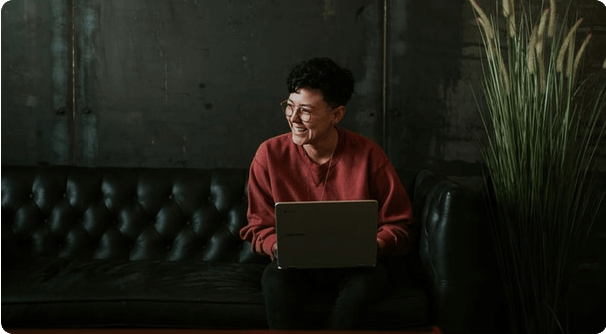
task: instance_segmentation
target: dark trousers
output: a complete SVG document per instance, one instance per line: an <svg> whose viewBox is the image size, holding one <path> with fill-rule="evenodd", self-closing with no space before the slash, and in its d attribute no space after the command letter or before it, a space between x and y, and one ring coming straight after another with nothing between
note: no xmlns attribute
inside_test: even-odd
<svg viewBox="0 0 606 334"><path fill-rule="evenodd" d="M356 327L358 318L368 304L377 298L388 282L387 273L383 265L379 264L375 267L362 268L316 269L278 269L275 261L266 267L262 279L262 285L269 329L299 329L309 327L308 318L306 321L305 306L320 296L334 296L334 305L327 317L328 321L326 325L322 326L330 329L352 329Z"/></svg>

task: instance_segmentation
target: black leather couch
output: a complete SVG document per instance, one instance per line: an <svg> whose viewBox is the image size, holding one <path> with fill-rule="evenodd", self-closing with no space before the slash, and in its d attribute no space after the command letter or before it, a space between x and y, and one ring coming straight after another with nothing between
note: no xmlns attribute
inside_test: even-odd
<svg viewBox="0 0 606 334"><path fill-rule="evenodd" d="M61 166L2 166L2 324L4 328L32 327L153 327L194 328L266 328L266 324L260 279L268 259L251 253L250 245L239 238L239 231L246 223L246 195L247 169L190 169L96 168ZM407 256L387 259L393 271L393 288L361 318L361 327L379 329L421 328L439 325L445 333L473 331L477 318L488 319L487 305L480 302L488 277L478 257L486 250L479 248L482 240L480 207L467 190L443 176L429 171L399 171L400 177L412 200L418 242ZM312 315L330 306L329 302L321 300L308 311Z"/></svg>

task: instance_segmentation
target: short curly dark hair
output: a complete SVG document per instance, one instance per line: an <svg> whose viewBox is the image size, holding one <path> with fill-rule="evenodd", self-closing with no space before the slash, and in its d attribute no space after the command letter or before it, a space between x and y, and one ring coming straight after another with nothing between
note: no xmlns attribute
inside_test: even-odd
<svg viewBox="0 0 606 334"><path fill-rule="evenodd" d="M301 88L319 89L323 95L324 101L332 107L337 107L346 104L351 97L354 89L354 78L351 71L340 67L331 59L325 57L323 58L315 58L301 62L292 69L287 79L287 86L289 93L295 92Z"/></svg>

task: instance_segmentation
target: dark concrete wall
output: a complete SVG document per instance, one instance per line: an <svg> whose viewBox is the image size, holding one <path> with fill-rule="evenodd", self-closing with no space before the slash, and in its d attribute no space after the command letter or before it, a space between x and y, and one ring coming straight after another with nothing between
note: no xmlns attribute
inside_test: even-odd
<svg viewBox="0 0 606 334"><path fill-rule="evenodd" d="M21 1L6 2L2 8L2 28L1 32L2 54L2 111L2 163L35 164L41 162L60 164L70 163L72 142L71 123L68 113L71 98L69 81L70 69L69 59L70 44L70 19L68 2L62 0L29 2Z"/></svg>
<svg viewBox="0 0 606 334"><path fill-rule="evenodd" d="M472 8L466 0L332 0L301 2L266 0L245 1L181 0L11 0L2 7L2 164L63 164L117 166L206 167L247 167L260 141L289 130L277 104L287 97L285 78L291 66L312 56L329 56L353 71L358 83L343 126L363 134L382 144L397 168L429 168L459 177L480 176L478 141L484 134L472 91L480 91L481 74L479 38ZM595 33L588 52L592 64L604 61L606 8L595 0L576 1L575 6L587 16L583 29ZM497 12L493 1L478 1L489 11Z"/></svg>
<svg viewBox="0 0 606 334"><path fill-rule="evenodd" d="M357 80L357 87L344 126L360 132L378 142L382 140L381 126L382 58L382 2L377 0L319 1L303 5L283 1L149 0L73 0L34 1L12 0L2 8L2 96L2 162L6 164L57 164L142 166L247 167L261 140L289 130L278 105L289 95L284 84L289 68L301 60L316 56L329 56L353 71ZM75 68L71 68L71 9L75 18L74 34ZM72 92L72 73L75 85Z"/></svg>

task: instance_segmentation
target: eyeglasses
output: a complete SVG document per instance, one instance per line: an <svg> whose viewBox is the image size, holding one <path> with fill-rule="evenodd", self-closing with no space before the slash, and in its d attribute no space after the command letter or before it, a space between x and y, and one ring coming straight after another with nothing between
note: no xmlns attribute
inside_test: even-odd
<svg viewBox="0 0 606 334"><path fill-rule="evenodd" d="M296 112L296 110L300 111L299 116L302 122L310 122L313 115L311 110L310 110L306 107L297 106L293 103L292 103L287 100L283 100L280 104L285 116L288 117L292 117ZM335 108L330 108L327 110L331 110Z"/></svg>

